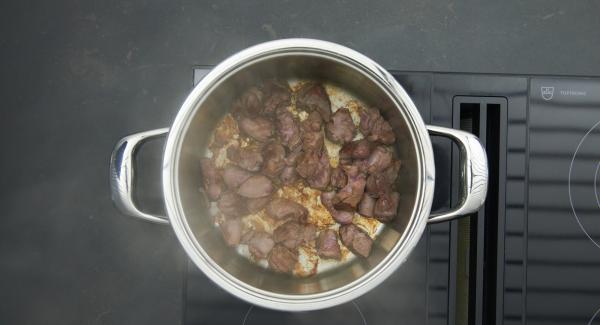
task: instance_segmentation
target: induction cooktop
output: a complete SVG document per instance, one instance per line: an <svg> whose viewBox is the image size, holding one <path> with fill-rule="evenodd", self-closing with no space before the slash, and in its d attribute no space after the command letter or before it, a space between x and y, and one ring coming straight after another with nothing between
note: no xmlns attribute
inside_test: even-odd
<svg viewBox="0 0 600 325"><path fill-rule="evenodd" d="M420 242L408 260L387 280L374 290L354 301L334 308L312 312L290 313L268 310L253 306L230 295L214 284L189 261L184 291L184 324L469 324L600 324L600 139L600 79L539 76L461 74L391 71L411 96L426 123L465 130L479 136L487 151L490 171L490 183L486 204L478 213L455 221L428 226ZM458 150L447 139L433 138L436 167L436 184L434 210L445 210L454 204L458 195ZM194 85L209 71L210 67L194 68Z"/></svg>

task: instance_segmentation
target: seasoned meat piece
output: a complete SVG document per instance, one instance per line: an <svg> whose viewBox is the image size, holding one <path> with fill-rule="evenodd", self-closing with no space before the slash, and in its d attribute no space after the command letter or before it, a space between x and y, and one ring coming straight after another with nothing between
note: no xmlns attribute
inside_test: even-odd
<svg viewBox="0 0 600 325"><path fill-rule="evenodd" d="M263 150L264 162L263 166L262 173L270 177L274 177L278 176L281 172L285 165L285 149L280 143L272 142L267 144Z"/></svg>
<svg viewBox="0 0 600 325"><path fill-rule="evenodd" d="M388 192L380 195L379 199L375 202L373 213L376 219L382 222L388 222L392 220L396 216L398 207L399 200L400 196L398 192Z"/></svg>
<svg viewBox="0 0 600 325"><path fill-rule="evenodd" d="M392 144L395 140L395 135L389 123L380 115L379 110L372 108L362 108L359 112L360 120L359 129L367 139L374 142L379 142L385 144Z"/></svg>
<svg viewBox="0 0 600 325"><path fill-rule="evenodd" d="M228 115L224 117L222 121L218 123L215 129L214 134L214 140L211 145L211 149L217 149L221 148L230 141L237 135L239 135L239 129L236 121L233 117Z"/></svg>
<svg viewBox="0 0 600 325"><path fill-rule="evenodd" d="M311 111L308 116L302 123L302 128L303 128L305 132L316 132L321 130L322 120L321 115L316 111Z"/></svg>
<svg viewBox="0 0 600 325"><path fill-rule="evenodd" d="M337 194L337 198L339 202L334 206L338 209L350 210L350 208L355 209L360 201L363 195L366 182L366 178L364 174L359 172L356 166L343 166L347 176L347 183Z"/></svg>
<svg viewBox="0 0 600 325"><path fill-rule="evenodd" d="M384 173L376 173L368 176L366 184L366 191L372 196L376 198L382 193L389 191L391 187L390 181L386 178Z"/></svg>
<svg viewBox="0 0 600 325"><path fill-rule="evenodd" d="M372 196L367 193L364 193L360 202L358 206L358 213L366 217L373 217L374 215L374 208L376 200Z"/></svg>
<svg viewBox="0 0 600 325"><path fill-rule="evenodd" d="M306 178L311 177L316 171L320 163L320 157L319 152L312 151L308 151L303 154L300 158L297 165L296 169L298 173L301 177Z"/></svg>
<svg viewBox="0 0 600 325"><path fill-rule="evenodd" d="M240 119L239 124L240 130L249 136L256 140L260 142L265 142L273 136L274 131L274 127L272 122L268 119L261 117L250 118L248 117L244 117Z"/></svg>
<svg viewBox="0 0 600 325"><path fill-rule="evenodd" d="M401 166L401 161L396 160L385 170L379 173L372 174L367 178L366 189L373 197L379 197L380 193L385 193L390 191L397 177L399 170Z"/></svg>
<svg viewBox="0 0 600 325"><path fill-rule="evenodd" d="M292 113L288 111L285 107L281 107L276 111L276 116L277 128L279 136L283 145L292 150L301 144L302 138L301 130L297 122Z"/></svg>
<svg viewBox="0 0 600 325"><path fill-rule="evenodd" d="M249 115L252 116L256 115L260 112L262 108L263 92L259 88L255 87L250 87L233 103L232 107L232 111L234 116L245 116Z"/></svg>
<svg viewBox="0 0 600 325"><path fill-rule="evenodd" d="M223 182L221 177L218 172L213 160L207 158L203 158L200 162L200 166L203 179L202 178L205 191L209 200L214 201L218 200L223 190Z"/></svg>
<svg viewBox="0 0 600 325"><path fill-rule="evenodd" d="M274 192L274 187L270 179L263 175L253 175L240 185L236 192L240 195L249 198L257 198L267 196Z"/></svg>
<svg viewBox="0 0 600 325"><path fill-rule="evenodd" d="M342 165L350 165L352 162L352 153L354 148L354 144L352 143L348 143L344 145L343 145L338 154L339 158L339 163Z"/></svg>
<svg viewBox="0 0 600 325"><path fill-rule="evenodd" d="M250 178L253 174L237 166L232 164L228 164L223 171L223 179L225 183L229 189L233 190L237 189L240 185Z"/></svg>
<svg viewBox="0 0 600 325"><path fill-rule="evenodd" d="M352 211L339 210L334 207L334 204L337 203L336 192L332 191L330 192L322 192L320 196L320 200L323 205L328 211L336 222L342 224L346 224L351 223L354 215Z"/></svg>
<svg viewBox="0 0 600 325"><path fill-rule="evenodd" d="M308 111L318 111L324 121L329 121L331 114L331 104L327 93L322 85L315 83L306 83L299 89L296 98L296 104L298 108Z"/></svg>
<svg viewBox="0 0 600 325"><path fill-rule="evenodd" d="M355 159L366 159L370 156L372 149L372 143L365 139L361 139L361 140L356 141L352 153L352 157Z"/></svg>
<svg viewBox="0 0 600 325"><path fill-rule="evenodd" d="M256 146L249 146L242 148L231 146L227 148L227 158L231 161L235 163L239 166L249 171L255 172L260 170L263 163L263 158L260 147Z"/></svg>
<svg viewBox="0 0 600 325"><path fill-rule="evenodd" d="M276 112L277 108L282 107L286 107L290 105L291 99L291 91L286 81L280 80L269 80L264 83L263 89L264 93L264 106L261 114L270 115Z"/></svg>
<svg viewBox="0 0 600 325"><path fill-rule="evenodd" d="M233 192L224 192L221 197L217 203L217 207L219 208L220 212L227 216L234 217L241 217L247 214L246 203L245 205L245 200L235 193Z"/></svg>
<svg viewBox="0 0 600 325"><path fill-rule="evenodd" d="M378 109L374 108L366 107L360 107L358 112L360 118L359 129L362 134L366 137L370 135L374 125L375 121L380 118L380 114Z"/></svg>
<svg viewBox="0 0 600 325"><path fill-rule="evenodd" d="M274 230L273 234L273 238L275 242L283 245L290 249L294 249L304 242L304 226L296 221L291 220L281 225Z"/></svg>
<svg viewBox="0 0 600 325"><path fill-rule="evenodd" d="M296 166L297 163L303 152L301 147L296 147L293 151L289 151L285 158L285 164L288 166Z"/></svg>
<svg viewBox="0 0 600 325"><path fill-rule="evenodd" d="M312 151L319 152L323 149L324 145L324 136L322 132L318 131L319 132L306 132L303 134L302 143L302 147L304 151Z"/></svg>
<svg viewBox="0 0 600 325"><path fill-rule="evenodd" d="M342 243L349 249L356 254L363 257L368 257L370 253L373 241L368 235L368 234L354 224L347 224L349 225L344 225L339 228L339 232L341 239Z"/></svg>
<svg viewBox="0 0 600 325"><path fill-rule="evenodd" d="M279 177L283 185L290 185L294 183L298 180L299 175L296 171L295 167L291 166L288 166L284 167Z"/></svg>
<svg viewBox="0 0 600 325"><path fill-rule="evenodd" d="M291 200L283 198L276 198L270 202L266 207L266 211L269 216L273 218L281 220L290 218L297 221L304 221L309 211L303 206Z"/></svg>
<svg viewBox="0 0 600 325"><path fill-rule="evenodd" d="M248 245L250 253L257 259L262 259L267 258L268 255L272 250L275 244L273 240L270 235L264 232L253 232L252 237L248 241Z"/></svg>
<svg viewBox="0 0 600 325"><path fill-rule="evenodd" d="M367 169L370 174L381 172L391 166L393 158L392 153L388 148L381 146L377 146L372 152L368 159L368 165Z"/></svg>
<svg viewBox="0 0 600 325"><path fill-rule="evenodd" d="M228 219L220 224L220 229L222 233L224 239L228 246L235 246L239 244L241 237L242 225L240 219Z"/></svg>
<svg viewBox="0 0 600 325"><path fill-rule="evenodd" d="M323 190L329 185L331 176L331 168L329 162L329 158L327 152L323 150L319 158L318 163L316 170L314 170L313 174L306 179L309 185L313 188Z"/></svg>
<svg viewBox="0 0 600 325"><path fill-rule="evenodd" d="M368 173L368 159L365 159L361 160L354 160L351 165L357 168L358 171L362 173Z"/></svg>
<svg viewBox="0 0 600 325"><path fill-rule="evenodd" d="M298 252L295 250L291 250L284 246L279 244L278 244L273 247L268 259L269 267L273 270L277 272L284 273L290 273L293 271L296 264L298 260Z"/></svg>
<svg viewBox="0 0 600 325"><path fill-rule="evenodd" d="M315 240L317 236L317 227L312 224L308 223L303 225L303 239L304 243L309 243Z"/></svg>
<svg viewBox="0 0 600 325"><path fill-rule="evenodd" d="M353 141L345 144L343 149L346 154L349 154L350 157L354 159L367 159L370 155L373 147L372 143L365 139L361 139L359 140Z"/></svg>
<svg viewBox="0 0 600 325"><path fill-rule="evenodd" d="M337 168L333 168L331 174L331 185L339 189L339 188L343 188L347 183L347 177L345 173L342 168L338 167Z"/></svg>
<svg viewBox="0 0 600 325"><path fill-rule="evenodd" d="M266 197L254 198L250 198L246 199L246 203L248 212L252 214L253 213L259 212L261 210L270 202L271 198L270 196L264 196Z"/></svg>
<svg viewBox="0 0 600 325"><path fill-rule="evenodd" d="M340 150L339 154L340 160L340 164L344 165L348 165L352 164L352 159L356 159L357 161L361 161L368 158L371 154L371 151L373 147L372 143L365 139L361 139L344 144Z"/></svg>
<svg viewBox="0 0 600 325"><path fill-rule="evenodd" d="M323 258L326 258L340 260L341 258L341 252L340 247L338 241L338 235L336 231L331 229L327 229L320 232L318 236L316 244L318 255Z"/></svg>
<svg viewBox="0 0 600 325"><path fill-rule="evenodd" d="M356 134L356 128L354 124L350 113L347 108L340 108L332 115L331 120L327 123L326 128L326 135L329 140L336 143L342 144L353 141L352 140Z"/></svg>

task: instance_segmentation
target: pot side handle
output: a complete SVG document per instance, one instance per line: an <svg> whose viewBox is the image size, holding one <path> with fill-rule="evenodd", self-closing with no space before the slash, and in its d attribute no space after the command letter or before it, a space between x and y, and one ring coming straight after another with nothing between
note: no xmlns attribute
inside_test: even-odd
<svg viewBox="0 0 600 325"><path fill-rule="evenodd" d="M476 212L483 206L486 198L488 186L488 165L487 156L484 148L479 139L474 135L470 133L453 129L428 125L427 128L430 134L448 138L455 142L459 147L460 159L460 167L461 182L459 192L459 199L457 207L449 211L430 215L428 223L434 223L443 222Z"/></svg>
<svg viewBox="0 0 600 325"><path fill-rule="evenodd" d="M169 224L168 218L161 216L157 216L146 213L139 210L133 200L134 172L134 157L139 146L151 139L163 136L169 132L169 128L162 128L138 133L127 136L118 141L112 153L110 163L110 176L111 196L115 205L123 214L142 219L150 222L162 224Z"/></svg>

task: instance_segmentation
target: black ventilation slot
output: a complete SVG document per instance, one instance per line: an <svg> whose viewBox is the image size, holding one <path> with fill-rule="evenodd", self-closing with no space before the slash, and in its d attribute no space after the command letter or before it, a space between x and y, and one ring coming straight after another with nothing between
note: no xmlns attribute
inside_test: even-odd
<svg viewBox="0 0 600 325"><path fill-rule="evenodd" d="M453 102L454 127L477 135L485 146L488 158L489 174L488 194L485 205L479 212L460 219L453 223L453 227L457 227L456 236L456 263L452 263L456 266L456 301L455 324L494 324L497 302L497 284L503 276L497 272L497 260L499 252L497 243L499 230L503 230L503 225L498 225L499 216L504 213L504 202L500 202L500 193L503 193L505 173L499 167L506 165L500 161L505 150L507 101L502 97L485 97L455 96ZM460 179L458 173L459 158L457 150L453 150L453 200L456 201Z"/></svg>

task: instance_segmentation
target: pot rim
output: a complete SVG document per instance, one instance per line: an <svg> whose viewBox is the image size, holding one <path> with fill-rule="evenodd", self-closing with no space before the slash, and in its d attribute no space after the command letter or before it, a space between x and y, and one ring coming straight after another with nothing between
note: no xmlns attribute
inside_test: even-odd
<svg viewBox="0 0 600 325"><path fill-rule="evenodd" d="M289 311L303 311L321 309L341 304L355 299L378 285L391 275L406 259L418 242L427 224L433 199L435 171L431 141L424 123L410 97L389 72L367 57L349 48L330 42L311 39L284 39L259 44L241 51L226 59L210 71L191 92L182 105L170 129L164 153L162 174L164 198L168 217L175 233L187 254L201 271L211 280L230 293L248 302L266 308ZM177 177L181 144L190 122L202 102L209 93L231 74L248 65L277 56L290 54L317 56L336 61L359 71L384 90L399 110L409 127L417 155L417 163L419 171L416 200L408 227L385 258L365 274L342 287L319 293L303 295L282 294L264 290L247 284L232 276L211 259L197 241L190 228L182 208Z"/></svg>

